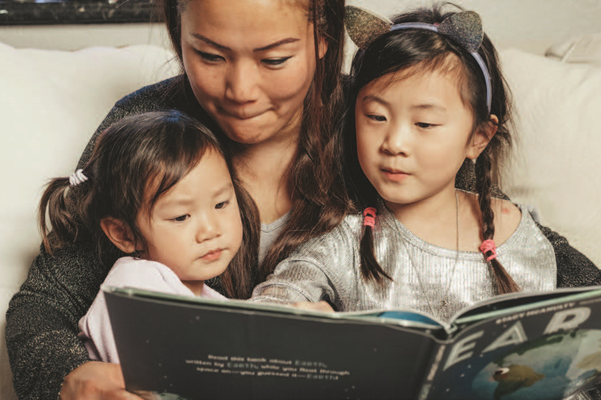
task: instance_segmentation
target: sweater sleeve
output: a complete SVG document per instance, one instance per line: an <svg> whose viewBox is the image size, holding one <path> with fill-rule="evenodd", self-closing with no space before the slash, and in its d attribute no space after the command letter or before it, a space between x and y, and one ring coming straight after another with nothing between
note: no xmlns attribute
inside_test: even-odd
<svg viewBox="0 0 601 400"><path fill-rule="evenodd" d="M601 285L601 270L590 260L583 254L571 246L566 238L548 228L541 225L537 224L539 228L551 243L555 252L557 268L557 288L570 287L579 287ZM585 392L580 393L572 400L601 400L601 386L598 385Z"/></svg>
<svg viewBox="0 0 601 400"><path fill-rule="evenodd" d="M278 264L271 275L254 289L251 301L261 302L290 303L307 301L311 302L326 301L336 310L344 310L343 299L351 298L349 291L355 290L354 286L348 284L348 273L344 273L347 269L341 268L339 260L354 260L355 247L351 231L343 220L339 226L329 233L313 239L298 247L289 257ZM350 265L348 270L355 272Z"/></svg>
<svg viewBox="0 0 601 400"><path fill-rule="evenodd" d="M42 250L31 266L27 279L10 301L6 317L6 340L15 389L20 399L54 399L58 397L64 377L74 369L90 360L86 349L78 335L78 321L86 312L93 300L107 272L98 258L95 250L91 245L79 243L54 252L52 256Z"/></svg>
<svg viewBox="0 0 601 400"><path fill-rule="evenodd" d="M537 224L539 228L553 246L555 252L557 268L557 287L559 288L592 286L601 285L601 270L589 259L583 254L571 246L566 238L546 227Z"/></svg>

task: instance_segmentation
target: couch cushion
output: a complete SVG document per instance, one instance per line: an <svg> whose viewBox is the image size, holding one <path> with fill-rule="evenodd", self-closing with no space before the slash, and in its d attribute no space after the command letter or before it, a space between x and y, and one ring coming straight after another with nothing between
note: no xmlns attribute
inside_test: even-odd
<svg viewBox="0 0 601 400"><path fill-rule="evenodd" d="M518 134L512 164L508 170L504 190L514 201L533 205L539 210L543 223L568 238L572 245L590 258L597 266L601 267L601 211L599 204L601 197L601 120L598 115L601 110L601 68L589 65L565 63L513 49L501 51L502 67L513 92L518 116Z"/></svg>
<svg viewBox="0 0 601 400"><path fill-rule="evenodd" d="M112 106L118 99L140 87L173 76L177 71L172 52L157 46L141 45L122 48L91 48L73 52L26 49L17 49L0 43L0 169L2 173L3 194L0 198L0 399L14 399L10 379L4 338L5 312L10 298L24 280L29 266L39 248L40 236L36 226L36 209L45 181L56 176L65 176L72 172L87 141Z"/></svg>

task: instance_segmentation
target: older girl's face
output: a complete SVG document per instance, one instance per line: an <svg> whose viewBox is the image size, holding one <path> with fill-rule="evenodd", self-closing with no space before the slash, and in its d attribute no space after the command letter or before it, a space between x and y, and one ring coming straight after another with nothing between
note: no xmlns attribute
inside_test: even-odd
<svg viewBox="0 0 601 400"><path fill-rule="evenodd" d="M184 8L181 18L181 34L183 63L195 95L201 105L217 121L228 137L237 142L247 144L258 144L273 141L286 141L298 135L302 118L304 99L312 82L316 63L312 24L308 22L306 11L285 0L190 0ZM325 44L320 46L320 57L325 53Z"/></svg>

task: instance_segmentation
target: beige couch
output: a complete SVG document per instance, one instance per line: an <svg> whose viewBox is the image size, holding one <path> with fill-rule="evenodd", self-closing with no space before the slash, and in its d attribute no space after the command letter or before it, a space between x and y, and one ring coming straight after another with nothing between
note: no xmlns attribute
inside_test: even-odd
<svg viewBox="0 0 601 400"><path fill-rule="evenodd" d="M15 399L4 339L5 313L10 299L25 278L29 265L38 251L40 238L36 225L35 209L45 182L51 177L69 174L76 164L79 156L91 135L115 102L120 98L140 87L172 76L178 68L168 62L173 58L172 53L158 46L142 45L119 48L90 48L74 52L25 49L15 49L0 42L0 173L2 185L0 200L0 400L11 400Z"/></svg>
<svg viewBox="0 0 601 400"><path fill-rule="evenodd" d="M69 174L73 169L89 137L116 100L137 88L172 75L177 68L166 64L172 54L159 47L137 46L120 49L108 48L93 48L75 52L20 50L0 44L0 169L2 176L2 191L0 211L0 400L14 400L4 338L5 311L11 297L25 278L29 265L38 251L40 239L36 226L35 209L45 181L50 177ZM502 50L501 55L507 77L514 90L521 134L516 146L516 164L508 171L505 191L517 201L529 204L536 208L544 223L570 238L572 244L601 266L601 212L598 204L601 200L601 117L601 67L594 65L595 57L577 59L584 64L571 63L574 47L559 46L555 54L565 60L547 58L515 50Z"/></svg>

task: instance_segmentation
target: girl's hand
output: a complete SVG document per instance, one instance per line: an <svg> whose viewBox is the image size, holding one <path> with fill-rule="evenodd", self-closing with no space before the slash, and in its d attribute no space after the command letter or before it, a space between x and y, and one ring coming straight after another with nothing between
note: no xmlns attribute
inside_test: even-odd
<svg viewBox="0 0 601 400"><path fill-rule="evenodd" d="M125 390L125 386L120 365L102 362L91 361L84 364L72 371L65 377L60 394L60 400L90 400L103 399L126 400L141 400L141 398Z"/></svg>
<svg viewBox="0 0 601 400"><path fill-rule="evenodd" d="M330 305L330 304L324 301L320 301L316 303L312 302L297 302L292 304L294 307L307 310L314 311L330 312L334 312L333 308Z"/></svg>

